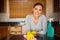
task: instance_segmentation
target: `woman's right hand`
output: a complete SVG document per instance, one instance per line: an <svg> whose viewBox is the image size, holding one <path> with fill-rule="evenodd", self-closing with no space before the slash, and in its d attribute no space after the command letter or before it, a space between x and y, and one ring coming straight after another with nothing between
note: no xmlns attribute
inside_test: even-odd
<svg viewBox="0 0 60 40"><path fill-rule="evenodd" d="M37 31L36 34L39 34L39 31Z"/></svg>

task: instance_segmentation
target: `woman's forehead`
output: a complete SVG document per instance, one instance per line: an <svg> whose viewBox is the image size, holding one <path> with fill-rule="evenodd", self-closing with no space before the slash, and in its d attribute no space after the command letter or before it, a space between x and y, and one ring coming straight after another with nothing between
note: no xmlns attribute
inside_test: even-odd
<svg viewBox="0 0 60 40"><path fill-rule="evenodd" d="M33 8L37 8L41 9L43 7L39 5L38 5Z"/></svg>

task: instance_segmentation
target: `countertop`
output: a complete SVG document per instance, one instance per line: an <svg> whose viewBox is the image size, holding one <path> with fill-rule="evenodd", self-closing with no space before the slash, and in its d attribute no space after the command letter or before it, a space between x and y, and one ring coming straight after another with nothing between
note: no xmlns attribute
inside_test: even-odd
<svg viewBox="0 0 60 40"><path fill-rule="evenodd" d="M11 22L0 22L0 26L10 26L8 25L12 26L16 26L14 25L20 26L25 25L25 21L18 21L14 22L10 21ZM56 22L56 21L51 23L53 24L51 25L56 26L60 26L59 22L58 21Z"/></svg>
<svg viewBox="0 0 60 40"><path fill-rule="evenodd" d="M21 35L16 35L10 36L12 35L9 36L1 39L4 40L5 40L9 37L10 37L11 40L23 40L24 37ZM56 35L53 37L47 37L46 40L60 40L60 38Z"/></svg>
<svg viewBox="0 0 60 40"><path fill-rule="evenodd" d="M20 26L25 25L25 21L22 21L18 22L0 22L0 26Z"/></svg>

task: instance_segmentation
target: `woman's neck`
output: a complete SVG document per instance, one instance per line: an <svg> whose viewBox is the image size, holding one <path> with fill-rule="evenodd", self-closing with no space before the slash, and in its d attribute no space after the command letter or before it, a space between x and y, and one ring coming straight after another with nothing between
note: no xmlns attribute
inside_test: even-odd
<svg viewBox="0 0 60 40"><path fill-rule="evenodd" d="M34 19L39 19L39 17L33 16Z"/></svg>
<svg viewBox="0 0 60 40"><path fill-rule="evenodd" d="M33 16L33 20L34 24L37 24L39 19L39 17L37 17Z"/></svg>

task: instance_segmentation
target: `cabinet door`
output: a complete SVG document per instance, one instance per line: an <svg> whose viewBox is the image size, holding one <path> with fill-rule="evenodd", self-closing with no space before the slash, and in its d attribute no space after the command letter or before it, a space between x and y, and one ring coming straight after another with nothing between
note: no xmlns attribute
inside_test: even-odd
<svg viewBox="0 0 60 40"><path fill-rule="evenodd" d="M9 4L10 8L9 7L10 11L10 18L24 18L26 15L31 14L32 14L32 10L33 6L36 2L39 2L43 4L44 6L43 14L47 13L45 12L46 6L46 0L9 0Z"/></svg>
<svg viewBox="0 0 60 40"><path fill-rule="evenodd" d="M9 29L9 34L16 35L21 35L22 33L22 26L10 26Z"/></svg>
<svg viewBox="0 0 60 40"><path fill-rule="evenodd" d="M0 13L6 13L6 0L0 0Z"/></svg>
<svg viewBox="0 0 60 40"><path fill-rule="evenodd" d="M55 34L60 35L60 26L54 26L55 32Z"/></svg>
<svg viewBox="0 0 60 40"><path fill-rule="evenodd" d="M2 39L8 36L8 26L0 26L0 32L1 36L0 34L1 38Z"/></svg>

